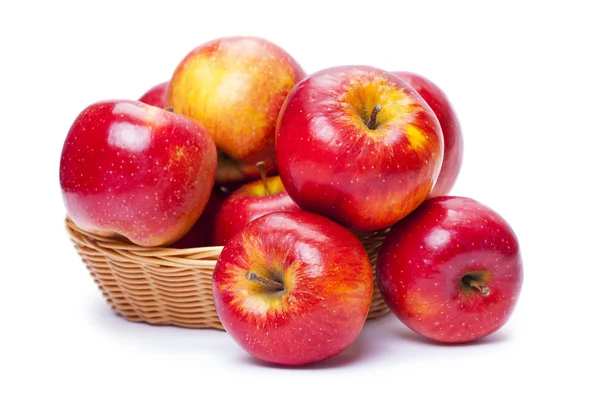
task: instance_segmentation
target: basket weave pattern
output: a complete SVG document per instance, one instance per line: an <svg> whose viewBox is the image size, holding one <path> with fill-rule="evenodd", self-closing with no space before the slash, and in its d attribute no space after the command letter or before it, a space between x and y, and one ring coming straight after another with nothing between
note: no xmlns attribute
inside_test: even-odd
<svg viewBox="0 0 600 400"><path fill-rule="evenodd" d="M131 321L142 322L158 325L172 325L191 328L208 328L223 329L214 306L212 292L212 276L214 267L221 251L222 247L210 247L186 249L156 248L147 248L92 234L81 229L67 217L66 228L80 256L111 308L118 314ZM386 232L378 232L360 237L374 267L378 251ZM368 318L375 318L389 311L382 298L376 284Z"/></svg>

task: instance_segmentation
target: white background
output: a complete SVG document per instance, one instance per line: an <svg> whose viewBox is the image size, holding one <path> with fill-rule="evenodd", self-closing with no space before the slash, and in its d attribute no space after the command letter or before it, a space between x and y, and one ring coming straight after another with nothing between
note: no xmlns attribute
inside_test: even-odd
<svg viewBox="0 0 600 400"><path fill-rule="evenodd" d="M400 399L459 398L486 399L557 395L566 398L598 398L599 215L596 191L599 180L600 110L599 15L589 2L462 2L385 1L303 2L149 1L137 3L106 1L91 3L3 1L0 6L0 115L1 231L0 280L0 399L121 399L247 398L271 396L275 398L376 398L383 395ZM521 241L526 275L522 295L512 319L497 333L473 345L445 346L423 342L392 316L368 323L358 341L342 355L313 368L287 369L258 365L223 332L160 327L131 323L111 313L73 249L63 228L64 209L59 191L58 166L62 143L73 119L87 104L107 98L137 98L155 83L168 79L180 59L192 48L215 37L246 34L269 38L292 54L308 72L342 64L369 64L386 69L415 71L429 77L445 90L461 119L465 142L465 158L462 173L453 193L472 197L498 210L511 224Z"/></svg>

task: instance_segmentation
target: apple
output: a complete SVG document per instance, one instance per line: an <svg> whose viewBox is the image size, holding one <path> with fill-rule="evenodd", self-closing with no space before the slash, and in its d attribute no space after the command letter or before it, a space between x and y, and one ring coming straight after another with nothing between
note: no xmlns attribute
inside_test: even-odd
<svg viewBox="0 0 600 400"><path fill-rule="evenodd" d="M139 100L140 102L160 108L165 108L165 100L166 92L169 82L163 82L153 87L146 92Z"/></svg>
<svg viewBox="0 0 600 400"><path fill-rule="evenodd" d="M300 211L300 209L289 196L285 190L279 176L266 177L266 171L263 163L257 163L257 167L261 174L261 180L255 181L244 185L231 194L225 201L218 214L214 226L214 245L225 245L227 241L251 221L266 214L278 211Z"/></svg>
<svg viewBox="0 0 600 400"><path fill-rule="evenodd" d="M201 247L214 246L213 232L215 228L217 214L222 206L226 196L224 192L220 191L218 188L214 188L204 209L198 220L184 236L168 247L181 249L190 248L197 248Z"/></svg>
<svg viewBox="0 0 600 400"><path fill-rule="evenodd" d="M213 278L213 294L217 313L226 330L241 347L252 355L266 362L289 366L315 363L339 354L357 338L365 322L369 310L373 288L373 275L367 254L359 240L349 231L325 217L301 211L270 213L250 222L226 244L215 267Z"/></svg>
<svg viewBox="0 0 600 400"><path fill-rule="evenodd" d="M207 203L215 178L217 157L215 144L203 127L190 119L137 101L118 100L95 103L82 111L71 126L63 147L60 164L60 181L63 198L67 211L73 222L83 229L102 236L122 236L134 243L143 246L158 246L173 242L185 234L197 220Z"/></svg>
<svg viewBox="0 0 600 400"><path fill-rule="evenodd" d="M420 94L434 112L437 117L441 127L444 140L444 155L441 170L438 178L430 195L431 197L445 195L449 193L453 186L458 176L462 164L463 154L463 141L460 124L457 116L449 100L444 92L434 83L428 79L420 75L410 72L393 72L398 76L404 80Z"/></svg>
<svg viewBox="0 0 600 400"><path fill-rule="evenodd" d="M456 343L472 341L491 334L505 324L514 309L522 286L523 274L519 244L513 231L504 219L494 211L474 200L462 197L441 196L429 199L410 215L393 226L380 249L377 264L377 278L380 290L386 303L399 319L412 330L430 339L441 342Z"/></svg>
<svg viewBox="0 0 600 400"><path fill-rule="evenodd" d="M249 181L258 178L259 174L256 168L256 163L246 163L235 160L219 150L218 155L218 165L216 177L216 180L220 186L226 188L232 192L242 186ZM266 170L272 175L276 172L276 166L274 162L274 158L270 157L264 161Z"/></svg>
<svg viewBox="0 0 600 400"><path fill-rule="evenodd" d="M305 73L296 61L281 48L266 40L252 37L227 37L208 42L194 49L180 62L173 75L167 93L166 104L176 112L192 118L201 123L211 134L219 151L218 183L249 181L258 177L254 164L263 160L269 174L276 173L274 139L277 117L285 98L294 85L304 77Z"/></svg>
<svg viewBox="0 0 600 400"><path fill-rule="evenodd" d="M327 69L316 73L301 81L289 94L280 113L276 135L277 162L281 179L290 196L302 209L321 214L357 231L372 231L388 227L410 213L427 198L438 176L443 157L443 138L438 120L431 109L412 87L392 73L366 66L347 66Z"/></svg>

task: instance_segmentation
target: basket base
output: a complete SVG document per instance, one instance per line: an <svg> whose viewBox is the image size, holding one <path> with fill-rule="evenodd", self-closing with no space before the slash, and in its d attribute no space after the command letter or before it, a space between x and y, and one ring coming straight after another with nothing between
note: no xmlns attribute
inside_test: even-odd
<svg viewBox="0 0 600 400"><path fill-rule="evenodd" d="M188 328L199 328L224 329L215 310L212 293L212 275L221 247L212 247L192 249L146 248L114 239L98 236L82 230L67 217L66 228L81 258L112 310L129 321L144 322L155 325L170 325ZM385 231L359 236L369 256L374 272L378 250L385 237ZM375 281L373 296L367 319L375 318L389 312Z"/></svg>

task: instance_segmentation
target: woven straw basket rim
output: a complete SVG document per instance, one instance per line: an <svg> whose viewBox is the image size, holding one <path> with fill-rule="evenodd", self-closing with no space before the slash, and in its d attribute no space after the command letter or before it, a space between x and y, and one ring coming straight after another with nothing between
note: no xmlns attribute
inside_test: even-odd
<svg viewBox="0 0 600 400"><path fill-rule="evenodd" d="M144 322L156 325L172 325L190 328L211 328L224 330L215 310L212 294L212 273L223 246L178 249L166 247L144 247L88 232L80 228L67 216L65 220L66 229L80 256L109 305L116 313L131 321ZM359 236L369 256L373 269L376 264L378 250L385 237L386 231L381 231ZM376 284L368 318L374 318L389 312Z"/></svg>

